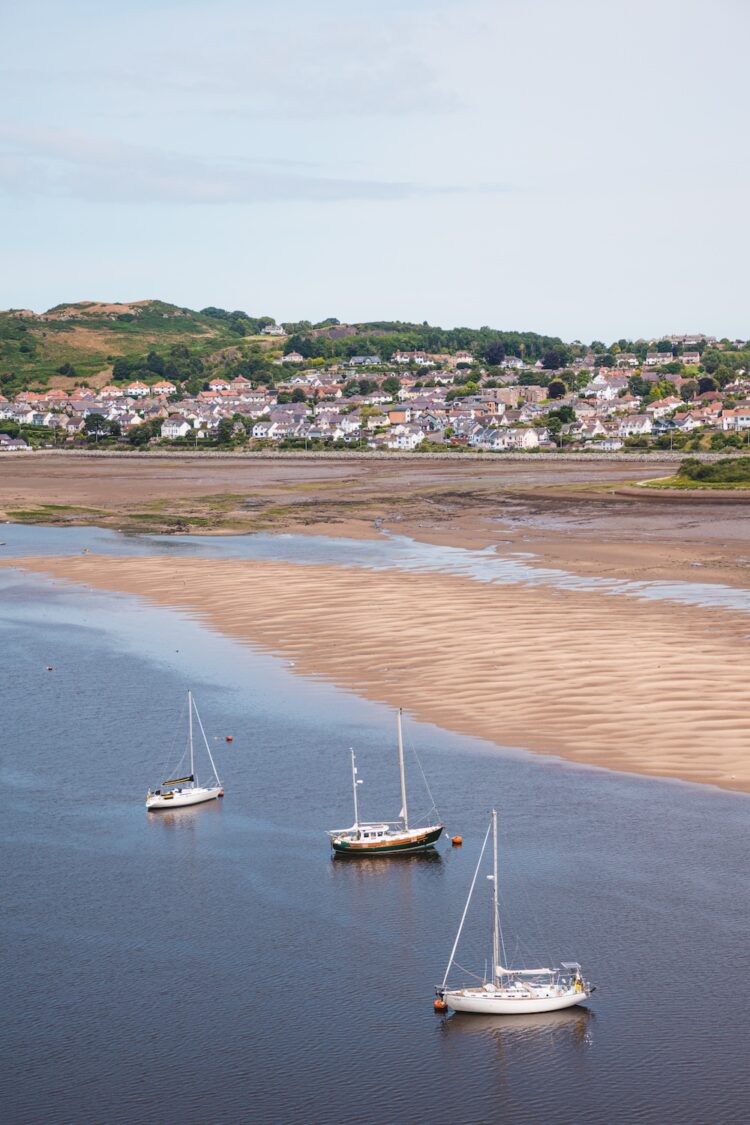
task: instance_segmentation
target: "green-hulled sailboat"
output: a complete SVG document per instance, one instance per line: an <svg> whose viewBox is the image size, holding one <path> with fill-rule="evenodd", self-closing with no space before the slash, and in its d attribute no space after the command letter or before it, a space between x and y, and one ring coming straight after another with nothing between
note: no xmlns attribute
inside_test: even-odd
<svg viewBox="0 0 750 1125"><path fill-rule="evenodd" d="M410 828L408 819L401 714L400 707L397 716L398 754L402 804L399 818L393 821L369 822L360 822L357 786L363 782L357 776L356 758L353 750L351 756L354 811L354 823L350 828L328 831L334 855L350 858L381 856L386 857L424 851L435 846L444 829L443 824L433 824L426 827Z"/></svg>

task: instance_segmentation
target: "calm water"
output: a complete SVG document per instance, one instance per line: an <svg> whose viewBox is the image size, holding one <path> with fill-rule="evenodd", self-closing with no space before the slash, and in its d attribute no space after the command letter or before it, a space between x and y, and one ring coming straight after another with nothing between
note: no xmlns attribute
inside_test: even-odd
<svg viewBox="0 0 750 1125"><path fill-rule="evenodd" d="M53 555L79 554L84 550L102 554L273 560L288 561L303 565L330 563L376 570L394 568L410 572L435 572L452 574L490 583L537 586L713 608L750 613L750 591L721 584L696 581L641 581L576 575L562 569L534 565L534 554L513 549L505 553L493 546L479 550L418 542L406 536L384 535L374 541L293 534L260 534L231 536L127 536L102 528L64 528L6 525L1 528L0 558L20 557L26 554Z"/></svg>
<svg viewBox="0 0 750 1125"><path fill-rule="evenodd" d="M365 815L394 815L398 805L392 714L322 683L297 678L283 662L225 640L186 618L119 596L97 595L0 572L3 713L2 1000L3 1120L15 1123L281 1123L285 1125L456 1123L742 1122L748 1120L748 799L744 796L581 769L406 722L446 822L466 843L434 857L358 863L332 862L323 829L351 823L348 747L358 749ZM438 1017L432 1011L433 987L441 978L492 803L501 810L503 906L509 947L528 962L579 958L599 988L588 1010L528 1018ZM187 686L193 687L227 790L224 803L150 817L142 806L146 786L160 781ZM481 973L486 954L488 911L481 892L458 960ZM427 808L417 768L409 761L414 808Z"/></svg>

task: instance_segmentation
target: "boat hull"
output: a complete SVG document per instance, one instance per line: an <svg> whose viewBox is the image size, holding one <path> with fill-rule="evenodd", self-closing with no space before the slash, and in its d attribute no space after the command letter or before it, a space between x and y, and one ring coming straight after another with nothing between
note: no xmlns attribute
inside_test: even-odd
<svg viewBox="0 0 750 1125"><path fill-rule="evenodd" d="M198 787L188 790L184 790L170 794L153 794L146 798L146 807L148 811L165 811L177 808L191 806L211 801L223 796L223 789L219 787Z"/></svg>
<svg viewBox="0 0 750 1125"><path fill-rule="evenodd" d="M556 1011L575 1006L587 998L587 993L571 989L560 995L543 997L507 997L478 990L467 990L445 991L443 998L450 1008L458 1012L495 1015L509 1015L514 1014L523 1015Z"/></svg>
<svg viewBox="0 0 750 1125"><path fill-rule="evenodd" d="M419 831L395 834L380 840L369 841L365 840L350 840L343 838L335 838L331 840L333 851L336 856L351 858L387 856L402 855L426 850L435 846L443 831L443 825L438 825Z"/></svg>

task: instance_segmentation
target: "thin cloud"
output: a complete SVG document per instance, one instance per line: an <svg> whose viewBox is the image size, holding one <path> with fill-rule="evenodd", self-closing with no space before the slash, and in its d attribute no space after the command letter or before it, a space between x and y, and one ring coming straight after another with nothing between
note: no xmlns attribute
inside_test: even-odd
<svg viewBox="0 0 750 1125"><path fill-rule="evenodd" d="M294 171L274 163L266 165L249 161L211 160L114 142L75 132L0 125L0 189L11 195L75 198L96 202L215 205L302 201L393 200L430 192L434 189L410 183L317 176Z"/></svg>

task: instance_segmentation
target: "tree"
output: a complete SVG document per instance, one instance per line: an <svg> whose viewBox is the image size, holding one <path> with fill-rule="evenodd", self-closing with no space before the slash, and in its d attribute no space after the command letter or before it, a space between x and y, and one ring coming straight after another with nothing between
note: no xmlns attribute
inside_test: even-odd
<svg viewBox="0 0 750 1125"><path fill-rule="evenodd" d="M698 394L702 394L715 391L718 389L718 384L716 379L709 375L705 375L700 377L697 382Z"/></svg>
<svg viewBox="0 0 750 1125"><path fill-rule="evenodd" d="M549 349L542 355L542 365L545 370L558 370L564 366L564 361L561 352L557 349Z"/></svg>
<svg viewBox="0 0 750 1125"><path fill-rule="evenodd" d="M163 376L165 368L165 360L157 353L152 351L147 355L146 365L149 370L150 371L158 375Z"/></svg>
<svg viewBox="0 0 750 1125"><path fill-rule="evenodd" d="M549 411L546 417L549 420L557 419L561 424L568 424L575 421L575 412L572 406L566 404Z"/></svg>
<svg viewBox="0 0 750 1125"><path fill-rule="evenodd" d="M291 395L291 402L298 403L306 401L306 396L304 391L302 387L296 387L293 391Z"/></svg>
<svg viewBox="0 0 750 1125"><path fill-rule="evenodd" d="M500 364L505 359L506 353L505 345L500 341L495 341L488 346L483 353L486 361L489 365L496 366Z"/></svg>
<svg viewBox="0 0 750 1125"><path fill-rule="evenodd" d="M234 421L230 418L222 418L219 423L217 429L217 440L219 444L227 444L231 442L233 436L234 426Z"/></svg>
<svg viewBox="0 0 750 1125"><path fill-rule="evenodd" d="M84 431L88 437L93 437L98 441L99 437L108 435L111 431L109 422L104 416L99 413L92 413L86 416L84 423Z"/></svg>
<svg viewBox="0 0 750 1125"><path fill-rule="evenodd" d="M152 423L142 423L131 428L127 434L128 442L134 447L139 448L148 444L153 435Z"/></svg>
<svg viewBox="0 0 750 1125"><path fill-rule="evenodd" d="M397 395L401 388L400 380L395 376L387 376L382 383L382 390L386 393L392 396Z"/></svg>
<svg viewBox="0 0 750 1125"><path fill-rule="evenodd" d="M628 388L631 394L636 397L643 398L647 397L651 389L651 383L640 375L635 374L628 377Z"/></svg>
<svg viewBox="0 0 750 1125"><path fill-rule="evenodd" d="M721 353L715 349L706 349L703 353L701 360L704 370L710 374L716 371L721 361Z"/></svg>
<svg viewBox="0 0 750 1125"><path fill-rule="evenodd" d="M563 397L567 392L568 389L563 379L555 378L550 381L548 388L548 397L551 399L555 399Z"/></svg>

